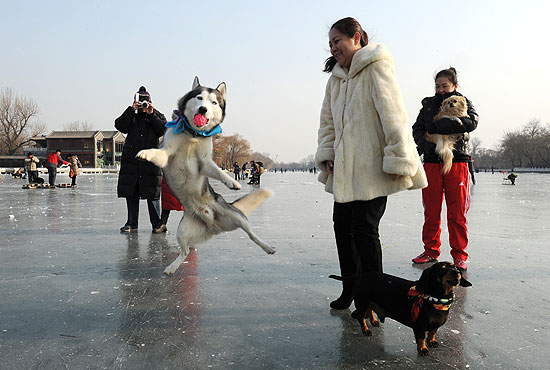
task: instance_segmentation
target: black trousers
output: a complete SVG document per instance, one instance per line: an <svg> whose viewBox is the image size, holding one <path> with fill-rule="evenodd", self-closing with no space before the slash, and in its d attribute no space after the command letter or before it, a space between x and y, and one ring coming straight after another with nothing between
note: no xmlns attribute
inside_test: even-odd
<svg viewBox="0 0 550 370"><path fill-rule="evenodd" d="M342 276L352 276L366 272L375 271L383 272L381 244L379 237L379 223L385 211L388 197L384 196L367 201L355 201L344 203L334 203L333 216L334 228L341 273ZM347 285L350 290L353 284L343 284L345 290Z"/></svg>
<svg viewBox="0 0 550 370"><path fill-rule="evenodd" d="M170 210L162 210L161 215L161 224L162 224L166 225L170 214Z"/></svg>
<svg viewBox="0 0 550 370"><path fill-rule="evenodd" d="M138 229L138 223L139 207L140 197L126 197L127 208L128 212L128 218L126 224L130 226L133 229ZM147 203L150 221L153 229L159 228L161 224L160 215L160 200L155 200L147 199Z"/></svg>
<svg viewBox="0 0 550 370"><path fill-rule="evenodd" d="M57 168L55 167L47 167L49 178L49 183L51 186L55 186L55 182L57 173Z"/></svg>
<svg viewBox="0 0 550 370"><path fill-rule="evenodd" d="M37 170L31 171L29 169L28 173L28 177L29 183L33 183L37 182L38 175L38 171Z"/></svg>

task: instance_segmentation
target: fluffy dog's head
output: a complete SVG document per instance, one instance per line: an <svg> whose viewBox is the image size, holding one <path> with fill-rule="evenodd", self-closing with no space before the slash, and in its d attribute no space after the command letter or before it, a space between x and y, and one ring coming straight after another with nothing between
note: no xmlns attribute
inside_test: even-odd
<svg viewBox="0 0 550 370"><path fill-rule="evenodd" d="M453 95L442 102L439 115L445 115L457 117L462 117L467 116L467 105L466 100L463 96L457 95Z"/></svg>
<svg viewBox="0 0 550 370"><path fill-rule="evenodd" d="M198 77L195 77L191 91L181 98L178 102L178 109L185 117L194 130L199 131L208 131L213 129L221 123L225 117L226 93L226 86L224 82L221 83L214 89L201 86Z"/></svg>
<svg viewBox="0 0 550 370"><path fill-rule="evenodd" d="M447 262L439 262L424 270L419 281L417 282L416 286L417 292L426 293L436 297L447 296L452 293L455 287L458 286L468 287L473 285L463 277L462 274L454 264Z"/></svg>

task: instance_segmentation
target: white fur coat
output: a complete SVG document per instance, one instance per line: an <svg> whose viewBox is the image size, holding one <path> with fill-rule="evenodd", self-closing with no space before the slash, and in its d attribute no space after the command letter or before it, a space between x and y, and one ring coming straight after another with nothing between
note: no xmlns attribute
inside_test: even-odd
<svg viewBox="0 0 550 370"><path fill-rule="evenodd" d="M335 202L348 202L358 200L368 200L398 192L407 189L419 189L427 186L427 180L412 136L408 118L395 75L393 58L383 44L370 43L355 53L349 71L336 64L327 84L318 134L318 147L315 158L317 165L320 169L319 181L325 184L325 191L333 193ZM334 175L327 173L325 161L334 160ZM392 179L392 174L402 175L396 180Z"/></svg>

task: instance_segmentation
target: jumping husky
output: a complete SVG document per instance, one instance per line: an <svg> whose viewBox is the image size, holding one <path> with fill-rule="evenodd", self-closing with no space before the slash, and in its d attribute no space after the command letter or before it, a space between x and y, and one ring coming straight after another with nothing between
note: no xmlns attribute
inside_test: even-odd
<svg viewBox="0 0 550 370"><path fill-rule="evenodd" d="M191 91L178 101L178 111L174 111L173 121L166 123L167 128L161 149L141 150L135 157L154 163L162 169L168 186L184 207L184 215L178 226L177 239L181 249L180 255L163 272L168 275L174 274L189 253L189 246L203 242L224 231L230 231L240 228L246 232L252 241L259 245L266 253L272 254L276 251L263 241L252 231L246 216L259 206L272 192L266 189L259 189L229 204L221 196L213 190L208 181L208 177L219 180L230 189L239 190L241 185L221 170L212 159L212 135L221 132L220 124L225 116L225 108L226 86L223 82L214 89L201 86L196 76Z"/></svg>

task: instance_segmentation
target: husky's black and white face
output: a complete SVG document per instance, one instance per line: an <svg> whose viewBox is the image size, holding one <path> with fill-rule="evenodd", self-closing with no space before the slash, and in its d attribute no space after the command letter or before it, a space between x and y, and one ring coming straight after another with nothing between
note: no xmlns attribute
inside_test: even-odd
<svg viewBox="0 0 550 370"><path fill-rule="evenodd" d="M179 100L178 105L179 111L183 113L190 125L197 131L208 131L214 128L222 122L225 116L225 108L226 86L223 82L218 85L216 89L204 87L200 85L198 77L195 77L192 87L192 90Z"/></svg>

